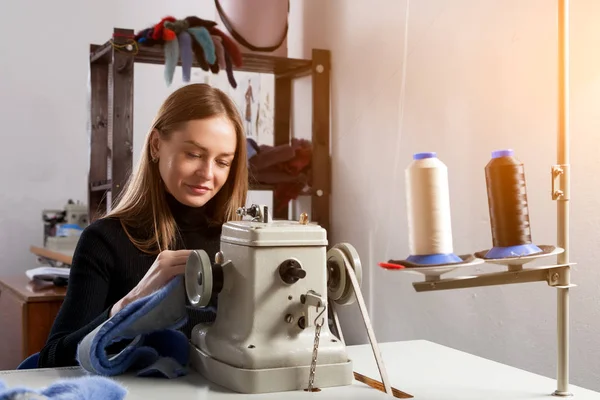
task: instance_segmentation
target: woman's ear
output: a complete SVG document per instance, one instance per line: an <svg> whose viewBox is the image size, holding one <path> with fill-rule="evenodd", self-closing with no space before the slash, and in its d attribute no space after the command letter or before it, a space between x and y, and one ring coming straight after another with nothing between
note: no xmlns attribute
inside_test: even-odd
<svg viewBox="0 0 600 400"><path fill-rule="evenodd" d="M149 142L151 159L154 160L154 159L158 159L159 155L160 145L161 140L160 139L160 135L159 133L155 128L151 133Z"/></svg>

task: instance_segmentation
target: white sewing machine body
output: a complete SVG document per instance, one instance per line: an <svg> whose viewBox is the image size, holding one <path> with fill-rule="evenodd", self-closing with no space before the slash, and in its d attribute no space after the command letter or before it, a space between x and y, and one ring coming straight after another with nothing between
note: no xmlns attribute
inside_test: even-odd
<svg viewBox="0 0 600 400"><path fill-rule="evenodd" d="M319 388L352 384L353 378L352 362L348 358L345 345L330 332L326 312L328 288L327 245L326 230L315 224L308 224L297 221L271 221L267 215L257 221L246 220L224 224L221 239L221 251L216 257L217 266L212 266L205 252L195 251L190 258L186 272L186 288L191 303L201 307L207 305L211 293L219 292L216 322L209 325L197 325L193 330L191 340L191 366L210 380L232 390L243 393L260 393L307 389L313 353L317 324L321 324L314 386Z"/></svg>

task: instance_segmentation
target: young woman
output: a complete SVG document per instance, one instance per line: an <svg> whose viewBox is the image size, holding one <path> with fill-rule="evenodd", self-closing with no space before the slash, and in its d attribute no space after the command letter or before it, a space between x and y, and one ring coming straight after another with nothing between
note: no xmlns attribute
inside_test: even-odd
<svg viewBox="0 0 600 400"><path fill-rule="evenodd" d="M212 258L219 250L221 226L226 221L236 219L235 210L245 204L248 187L248 179L245 138L241 118L234 103L222 91L204 84L189 84L175 91L163 103L147 136L137 170L132 176L118 203L108 215L92 223L82 233L73 256L67 294L38 362L38 367L53 367L77 365L76 356L77 345L87 334L131 302L150 294L163 286L175 276L183 273L190 249L204 249ZM181 330L189 336L196 323L214 320L214 310L196 310L188 308L189 323Z"/></svg>

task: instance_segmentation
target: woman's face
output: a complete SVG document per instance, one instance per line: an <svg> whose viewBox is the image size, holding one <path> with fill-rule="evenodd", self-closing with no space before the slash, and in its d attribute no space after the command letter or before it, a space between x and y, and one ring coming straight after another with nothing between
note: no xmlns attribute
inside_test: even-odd
<svg viewBox="0 0 600 400"><path fill-rule="evenodd" d="M233 123L225 116L218 116L205 119L189 121L182 129L172 133L167 141L160 139L158 132L154 132L151 140L154 156L159 158L158 163L160 174L168 192L183 204L194 207L200 207L206 204L223 186L228 178L236 149L236 133Z"/></svg>

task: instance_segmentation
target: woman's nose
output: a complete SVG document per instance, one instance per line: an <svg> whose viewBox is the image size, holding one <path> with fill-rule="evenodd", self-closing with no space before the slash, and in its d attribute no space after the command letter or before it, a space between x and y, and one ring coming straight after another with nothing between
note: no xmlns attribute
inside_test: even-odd
<svg viewBox="0 0 600 400"><path fill-rule="evenodd" d="M213 167L214 168L212 161L208 160L209 161L202 162L196 173L206 180L212 180L214 175Z"/></svg>

